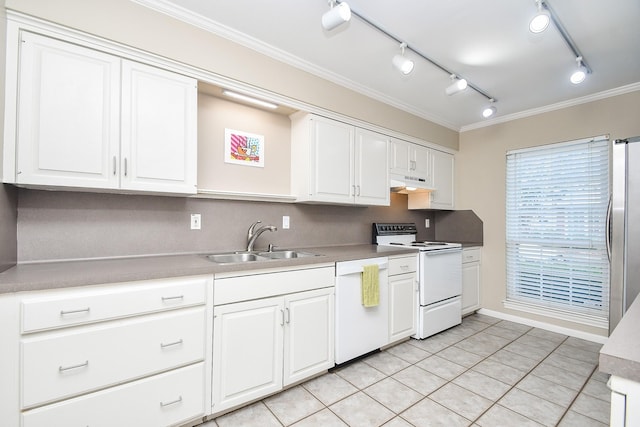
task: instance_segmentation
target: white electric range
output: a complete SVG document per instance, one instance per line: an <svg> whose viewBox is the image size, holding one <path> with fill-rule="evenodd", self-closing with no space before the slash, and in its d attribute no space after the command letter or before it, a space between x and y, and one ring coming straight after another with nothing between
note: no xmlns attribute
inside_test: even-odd
<svg viewBox="0 0 640 427"><path fill-rule="evenodd" d="M399 246L415 248L418 253L418 269L417 273L419 285L418 312L417 318L418 322L415 338L422 339L430 336L461 323L462 260L462 245L458 243L423 241L416 241L417 229L415 223L373 223L373 244L388 246Z"/></svg>

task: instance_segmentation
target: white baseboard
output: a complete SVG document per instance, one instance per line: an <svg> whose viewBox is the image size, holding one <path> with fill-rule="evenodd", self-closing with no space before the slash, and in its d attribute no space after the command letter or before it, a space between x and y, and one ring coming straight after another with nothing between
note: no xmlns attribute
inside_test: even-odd
<svg viewBox="0 0 640 427"><path fill-rule="evenodd" d="M575 330L570 328L562 327L548 323L517 316L496 311L482 308L477 313L501 319L523 324L534 327L582 339L600 344L604 344L608 337L586 332Z"/></svg>

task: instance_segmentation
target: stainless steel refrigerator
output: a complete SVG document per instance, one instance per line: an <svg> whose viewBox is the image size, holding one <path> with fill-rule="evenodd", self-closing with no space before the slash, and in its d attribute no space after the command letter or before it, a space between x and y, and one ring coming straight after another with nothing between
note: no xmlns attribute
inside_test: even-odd
<svg viewBox="0 0 640 427"><path fill-rule="evenodd" d="M625 139L614 140L612 151L612 194L609 219L610 241L609 251L611 263L610 274L610 299L609 332L611 333L625 312L640 292L640 137L634 137Z"/></svg>

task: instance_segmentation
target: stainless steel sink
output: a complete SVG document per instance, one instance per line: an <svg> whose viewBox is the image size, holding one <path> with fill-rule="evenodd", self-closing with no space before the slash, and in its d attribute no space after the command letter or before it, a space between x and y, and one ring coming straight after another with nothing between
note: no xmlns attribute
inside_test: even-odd
<svg viewBox="0 0 640 427"><path fill-rule="evenodd" d="M213 254L205 256L210 260L217 263L239 263L250 262L270 259L265 257L260 256L254 253L229 253Z"/></svg>
<svg viewBox="0 0 640 427"><path fill-rule="evenodd" d="M258 255L264 257L272 259L286 259L308 257L318 256L312 253L299 251L289 250L274 250L276 251L264 252L259 252Z"/></svg>
<svg viewBox="0 0 640 427"><path fill-rule="evenodd" d="M223 264L252 262L257 261L263 261L281 259L292 259L297 258L318 256L318 254L308 252L291 250L273 250L275 251L253 252L246 252L240 251L205 255L210 261Z"/></svg>

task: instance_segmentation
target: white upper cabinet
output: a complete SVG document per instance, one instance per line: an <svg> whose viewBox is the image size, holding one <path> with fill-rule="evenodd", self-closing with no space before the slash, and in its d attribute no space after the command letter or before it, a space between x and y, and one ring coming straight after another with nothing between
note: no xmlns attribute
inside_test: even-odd
<svg viewBox="0 0 640 427"><path fill-rule="evenodd" d="M15 141L4 141L15 145L15 177L5 172L4 181L30 186L61 186L79 188L135 190L170 193L195 193L197 170L197 80L77 45L23 31L20 35L19 57L17 69L17 109ZM5 147L5 155L12 152Z"/></svg>
<svg viewBox="0 0 640 427"><path fill-rule="evenodd" d="M433 185L432 174L431 149L423 146L394 138L390 143L390 173L403 176L410 177L414 180L419 180L424 185L429 187Z"/></svg>
<svg viewBox="0 0 640 427"><path fill-rule="evenodd" d="M292 192L300 201L305 202L368 205L389 205L388 154L388 140L386 136L362 129L337 121L309 114L292 118L292 155L291 172Z"/></svg>
<svg viewBox="0 0 640 427"><path fill-rule="evenodd" d="M113 160L119 158L120 84L120 59L97 51L24 32L22 36L20 59L17 140L17 168L15 182L19 184L74 186L93 188L118 188L119 181Z"/></svg>
<svg viewBox="0 0 640 427"><path fill-rule="evenodd" d="M197 85L195 80L187 77L153 67L129 61L122 61L122 128L121 151L122 188L135 190L180 193L196 193L197 161Z"/></svg>
<svg viewBox="0 0 640 427"><path fill-rule="evenodd" d="M355 203L365 205L379 205L388 206L390 203L390 196L388 166L388 149L389 139L387 136L374 132L362 129L356 128L356 132L355 157L354 161L355 169Z"/></svg>
<svg viewBox="0 0 640 427"><path fill-rule="evenodd" d="M433 169L433 185L435 189L431 194L431 208L438 209L454 209L454 155L436 150L432 150L431 153Z"/></svg>

